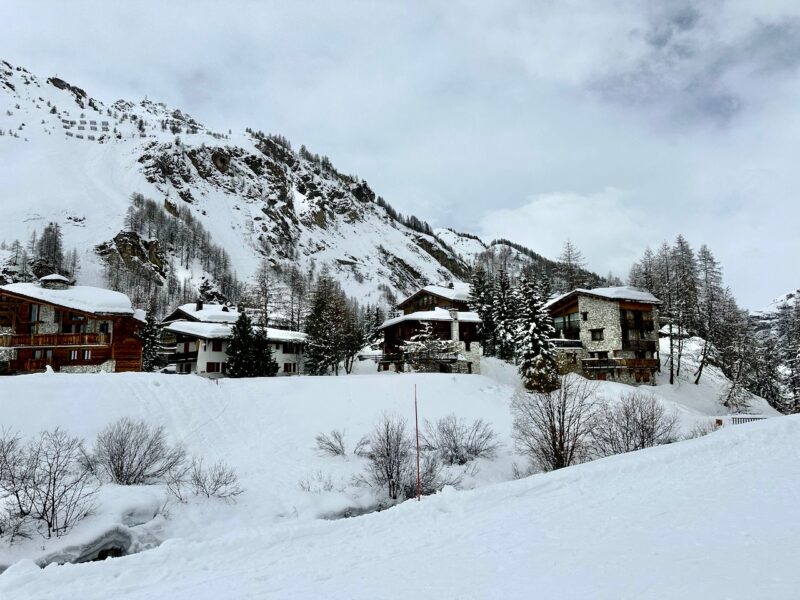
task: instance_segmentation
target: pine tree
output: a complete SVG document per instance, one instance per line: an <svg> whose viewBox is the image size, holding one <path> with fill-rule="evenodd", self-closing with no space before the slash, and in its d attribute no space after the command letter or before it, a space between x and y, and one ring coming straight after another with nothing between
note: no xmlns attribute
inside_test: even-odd
<svg viewBox="0 0 800 600"><path fill-rule="evenodd" d="M316 375L324 375L330 372L338 373L340 362L343 358L342 343L345 314L344 307L346 303L338 285L328 274L323 274L318 278L314 291L311 309L305 320L306 332L308 336L306 343L306 369L309 374Z"/></svg>
<svg viewBox="0 0 800 600"><path fill-rule="evenodd" d="M541 284L527 277L522 277L518 286L519 308L519 315L517 322L516 348L520 374L526 389L533 392L548 393L558 388L559 377L555 349L551 340L555 332L541 296Z"/></svg>
<svg viewBox="0 0 800 600"><path fill-rule="evenodd" d="M421 328L406 342L402 346L402 351L406 359L415 371L424 372L436 372L442 359L447 358L458 351L458 344L449 339L440 339L435 333L431 322L423 322Z"/></svg>
<svg viewBox="0 0 800 600"><path fill-rule="evenodd" d="M268 330L266 318L261 325L253 329L254 347L253 352L255 364L254 372L253 376L257 376L272 377L276 376L280 368L273 355L272 346L268 338Z"/></svg>
<svg viewBox="0 0 800 600"><path fill-rule="evenodd" d="M143 346L142 351L142 370L146 372L152 372L163 366L163 361L161 353L161 326L156 316L156 305L155 298L152 297L148 310L144 327L140 330L139 335L142 341Z"/></svg>
<svg viewBox="0 0 800 600"><path fill-rule="evenodd" d="M495 356L497 334L492 307L492 283L485 270L481 267L476 267L472 275L468 303L471 310L477 313L481 321L478 332L482 345L484 356Z"/></svg>
<svg viewBox="0 0 800 600"><path fill-rule="evenodd" d="M495 280L492 292L492 319L495 323L496 333L496 354L498 358L508 361L513 360L515 351L516 317L515 297L508 274L505 270L500 269Z"/></svg>
<svg viewBox="0 0 800 600"><path fill-rule="evenodd" d="M246 377L253 377L258 375L258 343L250 317L243 310L231 329L231 335L226 352L228 359L228 375L235 378Z"/></svg>

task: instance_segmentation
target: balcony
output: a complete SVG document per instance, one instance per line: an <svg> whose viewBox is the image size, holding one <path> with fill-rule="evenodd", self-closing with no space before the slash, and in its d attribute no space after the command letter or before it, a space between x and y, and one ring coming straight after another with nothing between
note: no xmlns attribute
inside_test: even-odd
<svg viewBox="0 0 800 600"><path fill-rule="evenodd" d="M578 349L582 348L582 344L581 340L577 339L572 339L552 338L549 340L555 348L560 348L564 349L569 348Z"/></svg>
<svg viewBox="0 0 800 600"><path fill-rule="evenodd" d="M655 352L658 350L656 341L648 340L627 340L623 339L622 344L622 350L629 351L634 351Z"/></svg>
<svg viewBox="0 0 800 600"><path fill-rule="evenodd" d="M8 334L0 335L0 347L13 348L26 348L84 346L105 346L110 344L110 335L103 333L81 333L79 334L40 334L26 335Z"/></svg>
<svg viewBox="0 0 800 600"><path fill-rule="evenodd" d="M650 332L655 330L654 320L650 319L643 319L639 320L625 318L620 320L622 329L636 330Z"/></svg>
<svg viewBox="0 0 800 600"><path fill-rule="evenodd" d="M659 366L659 361L656 359L582 359L582 368L585 370L600 370L623 369L657 369Z"/></svg>
<svg viewBox="0 0 800 600"><path fill-rule="evenodd" d="M557 327L555 333L557 338L561 339L572 340L580 340L580 327L581 326L577 325L558 328Z"/></svg>

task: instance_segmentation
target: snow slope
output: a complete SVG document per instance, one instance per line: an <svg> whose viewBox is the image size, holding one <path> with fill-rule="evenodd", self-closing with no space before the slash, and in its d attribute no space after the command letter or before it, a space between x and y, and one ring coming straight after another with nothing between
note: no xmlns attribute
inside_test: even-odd
<svg viewBox="0 0 800 600"><path fill-rule="evenodd" d="M132 374L83 376L45 375L0 379L5 424L29 433L59 424L90 439L107 421L125 414L165 423L173 436L209 459L223 457L239 469L246 492L234 506L199 501L172 509L155 531L170 539L154 550L106 562L48 567L42 571L28 561L18 562L0 576L0 598L12 600L91 598L444 598L795 598L800 579L793 560L800 548L800 527L794 485L800 475L800 417L787 417L727 428L703 438L603 460L514 482L491 484L509 478L511 454L506 446L496 464L482 464L481 487L470 491L446 490L437 496L358 518L335 521L316 520L318 514L353 502L347 483L359 459L334 459L315 456L312 436L333 426L346 427L351 440L365 430L384 409L412 416L411 387L417 384L424 418L455 412L468 418L485 417L506 442L510 426L507 405L513 387L486 376L388 375L211 382L193 377ZM345 491L320 494L301 492L296 482L322 468ZM144 493L142 488L130 488L126 509ZM493 377L503 368L490 362L486 371Z"/></svg>

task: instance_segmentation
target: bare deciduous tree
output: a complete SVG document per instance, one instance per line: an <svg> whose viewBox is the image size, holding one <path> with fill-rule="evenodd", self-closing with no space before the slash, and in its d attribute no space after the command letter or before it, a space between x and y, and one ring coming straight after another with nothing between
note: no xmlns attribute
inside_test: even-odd
<svg viewBox="0 0 800 600"><path fill-rule="evenodd" d="M592 447L598 456L608 456L642 449L675 441L676 437L677 415L667 411L652 395L639 391L623 395L617 403L604 405L598 412L592 432Z"/></svg>
<svg viewBox="0 0 800 600"><path fill-rule="evenodd" d="M142 420L135 420L125 417L111 424L98 434L94 451L94 460L98 472L111 481L123 485L135 485L152 483L163 481L168 473L178 471L186 460L186 451L180 446L171 446L167 441L164 427L151 425Z"/></svg>
<svg viewBox="0 0 800 600"><path fill-rule="evenodd" d="M406 432L406 420L401 417L384 414L373 430L369 437L368 465L366 470L365 479L371 485L378 488L386 489L391 499L395 500L399 498L403 488L403 482L408 479L412 461L412 443Z"/></svg>
<svg viewBox="0 0 800 600"><path fill-rule="evenodd" d="M513 428L512 436L519 451L527 456L542 469L548 471L562 468L584 461L588 454L591 431L593 425L595 409L594 393L596 386L588 380L575 376L567 375L561 377L561 388L549 393L517 393L512 400Z"/></svg>
<svg viewBox="0 0 800 600"><path fill-rule="evenodd" d="M462 465L477 458L493 458L499 446L496 435L490 425L481 419L476 420L469 426L463 419L453 414L437 420L435 424L426 421L422 440L424 450L435 452L445 464L451 465L455 464Z"/></svg>

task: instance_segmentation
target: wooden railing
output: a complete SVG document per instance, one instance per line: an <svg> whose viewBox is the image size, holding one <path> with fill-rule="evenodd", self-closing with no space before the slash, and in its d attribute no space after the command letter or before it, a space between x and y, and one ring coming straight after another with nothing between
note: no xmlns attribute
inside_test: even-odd
<svg viewBox="0 0 800 600"><path fill-rule="evenodd" d="M622 368L645 369L657 369L660 362L656 359L582 359L582 365L584 369L607 369Z"/></svg>
<svg viewBox="0 0 800 600"><path fill-rule="evenodd" d="M10 334L0 335L0 347L48 347L71 346L90 346L107 345L111 342L109 334L101 333L81 333L79 334L33 334L24 335Z"/></svg>

